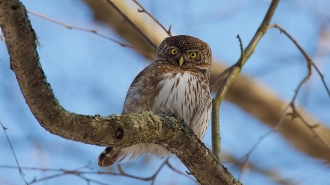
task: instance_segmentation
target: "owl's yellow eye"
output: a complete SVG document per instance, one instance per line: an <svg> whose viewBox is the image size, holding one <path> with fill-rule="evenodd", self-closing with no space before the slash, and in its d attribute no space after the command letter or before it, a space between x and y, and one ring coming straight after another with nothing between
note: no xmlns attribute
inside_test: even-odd
<svg viewBox="0 0 330 185"><path fill-rule="evenodd" d="M173 55L177 54L177 50L174 48L171 49L171 54Z"/></svg>
<svg viewBox="0 0 330 185"><path fill-rule="evenodd" d="M196 52L192 52L191 54L190 52L190 57L192 58L196 58L197 54Z"/></svg>

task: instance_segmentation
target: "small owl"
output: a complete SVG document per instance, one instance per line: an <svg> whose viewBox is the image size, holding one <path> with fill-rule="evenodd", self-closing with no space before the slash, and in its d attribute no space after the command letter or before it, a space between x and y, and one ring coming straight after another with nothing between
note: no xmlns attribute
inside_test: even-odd
<svg viewBox="0 0 330 185"><path fill-rule="evenodd" d="M210 47L204 42L194 37L182 35L165 38L158 48L155 61L148 66L138 74L132 83L127 93L122 114L140 113L147 110L181 118L188 124L195 134L201 139L203 139L210 119L211 107L212 106L209 86L210 74L212 62L212 56ZM160 145L149 143L132 145L126 148L108 147L99 155L98 161L98 165L102 167L106 167L123 160L130 160L138 157L146 153L150 153L162 158L167 156L171 153Z"/></svg>

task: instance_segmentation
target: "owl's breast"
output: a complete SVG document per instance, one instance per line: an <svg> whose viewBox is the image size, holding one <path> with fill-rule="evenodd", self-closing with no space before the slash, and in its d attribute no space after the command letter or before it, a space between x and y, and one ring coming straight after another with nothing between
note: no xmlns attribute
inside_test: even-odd
<svg viewBox="0 0 330 185"><path fill-rule="evenodd" d="M164 113L168 115L173 115L181 118L189 125L195 130L197 124L208 124L209 119L211 99L207 84L203 80L199 79L199 76L193 75L189 72L183 72L185 73L169 74L165 74L162 79L157 86L160 89L154 100L153 105L152 112L160 112Z"/></svg>

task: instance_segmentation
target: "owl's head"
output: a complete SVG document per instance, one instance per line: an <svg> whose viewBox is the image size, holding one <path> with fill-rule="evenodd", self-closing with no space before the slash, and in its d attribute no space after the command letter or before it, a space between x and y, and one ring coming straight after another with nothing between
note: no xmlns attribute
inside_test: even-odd
<svg viewBox="0 0 330 185"><path fill-rule="evenodd" d="M183 35L169 37L163 40L157 50L156 59L166 59L172 63L175 66L179 67L184 70L195 69L204 70L208 72L210 71L212 62L212 55L211 50L208 44L197 38L191 36Z"/></svg>

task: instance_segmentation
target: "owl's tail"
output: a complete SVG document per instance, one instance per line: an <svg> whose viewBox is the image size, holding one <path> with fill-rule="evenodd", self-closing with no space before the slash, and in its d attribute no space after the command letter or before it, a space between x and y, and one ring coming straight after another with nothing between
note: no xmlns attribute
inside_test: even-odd
<svg viewBox="0 0 330 185"><path fill-rule="evenodd" d="M117 162L121 161L123 159L120 156L121 150L120 148L114 147L108 147L99 155L98 160L98 164L99 166L104 168L112 165Z"/></svg>
<svg viewBox="0 0 330 185"><path fill-rule="evenodd" d="M107 147L99 156L98 160L98 164L100 167L104 167L104 168L112 165L115 163L125 162L136 159L137 158L146 153L150 153L155 155L160 158L168 157L167 156L171 153L168 151L163 147L156 144L151 143L145 144L147 143L142 143L125 148L111 147Z"/></svg>

